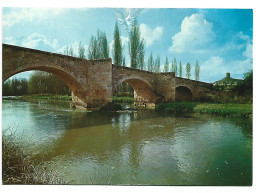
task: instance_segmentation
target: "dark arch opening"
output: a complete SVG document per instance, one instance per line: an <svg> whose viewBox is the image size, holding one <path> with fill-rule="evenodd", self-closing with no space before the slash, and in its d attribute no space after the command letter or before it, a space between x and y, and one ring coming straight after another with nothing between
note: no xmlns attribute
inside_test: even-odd
<svg viewBox="0 0 260 193"><path fill-rule="evenodd" d="M175 101L192 101L192 93L190 89L188 87L184 86L178 86L177 88L176 86L175 93Z"/></svg>
<svg viewBox="0 0 260 193"><path fill-rule="evenodd" d="M148 103L155 103L157 99L157 97L150 86L144 81L137 78L130 78L128 79L127 79L120 81L121 82L114 87L116 88L113 88L113 94L119 88L122 83L126 83L132 88L133 92L132 98L133 96L135 104L140 104L140 105Z"/></svg>

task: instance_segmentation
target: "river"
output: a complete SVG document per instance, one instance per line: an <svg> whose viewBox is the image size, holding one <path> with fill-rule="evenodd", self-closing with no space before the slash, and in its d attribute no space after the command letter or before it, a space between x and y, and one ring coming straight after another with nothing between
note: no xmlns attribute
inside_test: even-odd
<svg viewBox="0 0 260 193"><path fill-rule="evenodd" d="M166 185L251 185L252 181L252 120L215 116L191 114L178 115L157 113L152 110L141 110L137 112L104 113L98 112L86 112L75 109L70 109L69 101L57 101L45 100L35 101L7 100L3 97L2 106L2 124L3 132L15 131L17 135L21 136L28 149L32 147L30 143L37 142L31 150L37 160L43 160L48 170L55 169L69 184L101 184Z"/></svg>

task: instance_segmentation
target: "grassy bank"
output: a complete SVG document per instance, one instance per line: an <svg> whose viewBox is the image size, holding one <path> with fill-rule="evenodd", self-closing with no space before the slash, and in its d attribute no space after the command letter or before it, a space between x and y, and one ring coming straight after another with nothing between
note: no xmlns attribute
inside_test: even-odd
<svg viewBox="0 0 260 193"><path fill-rule="evenodd" d="M2 183L5 184L65 184L65 183L60 176L56 171L48 171L43 165L43 163L36 164L28 153L26 153L26 148L22 145L24 144L18 140L15 136L11 134L9 135L3 134L2 141Z"/></svg>
<svg viewBox="0 0 260 193"><path fill-rule="evenodd" d="M252 104L211 104L207 103L187 102L178 102L174 103L163 103L156 105L156 106L155 110L161 112L175 112L173 113L182 112L192 112L204 114L210 114L228 116L250 117L252 116L253 108Z"/></svg>
<svg viewBox="0 0 260 193"><path fill-rule="evenodd" d="M21 97L24 99L32 99L39 100L43 99L54 100L72 100L72 97L67 95L59 95L43 94L38 94L36 95L25 95Z"/></svg>

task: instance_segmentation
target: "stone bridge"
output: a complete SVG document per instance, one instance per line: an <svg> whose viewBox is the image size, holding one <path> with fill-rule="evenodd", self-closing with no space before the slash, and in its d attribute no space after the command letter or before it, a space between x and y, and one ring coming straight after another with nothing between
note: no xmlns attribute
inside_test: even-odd
<svg viewBox="0 0 260 193"><path fill-rule="evenodd" d="M11 45L3 44L2 55L2 80L3 82L15 74L26 71L37 70L48 72L53 74L60 78L68 85L72 92L72 104L78 107L90 108L98 108L107 103L112 101L112 94L118 87L121 83L126 82L134 89L135 93L134 95L136 103L155 104L159 102L190 101L205 95L209 90L210 85L212 84L176 77L174 72L164 73L157 73L113 65L111 59L106 59L90 60L53 53L32 49L25 48Z"/></svg>

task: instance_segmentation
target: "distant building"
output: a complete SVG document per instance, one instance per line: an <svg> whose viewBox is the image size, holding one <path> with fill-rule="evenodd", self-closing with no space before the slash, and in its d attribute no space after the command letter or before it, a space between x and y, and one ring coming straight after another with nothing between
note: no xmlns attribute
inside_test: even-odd
<svg viewBox="0 0 260 193"><path fill-rule="evenodd" d="M230 77L230 73L226 73L226 77L220 80L213 83L214 86L221 86L226 90L227 90L231 89L237 85L244 80L239 79L235 79Z"/></svg>

